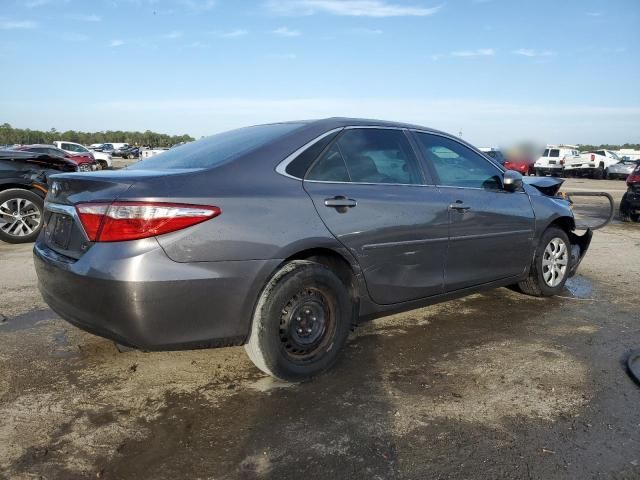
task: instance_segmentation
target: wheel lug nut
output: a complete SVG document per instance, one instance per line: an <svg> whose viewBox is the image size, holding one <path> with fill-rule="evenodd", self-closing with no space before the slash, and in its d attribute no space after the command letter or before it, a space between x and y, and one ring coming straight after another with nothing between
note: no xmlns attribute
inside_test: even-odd
<svg viewBox="0 0 640 480"><path fill-rule="evenodd" d="M305 310L305 314L308 314L306 315L310 314L310 310L306 309L308 310Z"/></svg>
<svg viewBox="0 0 640 480"><path fill-rule="evenodd" d="M296 316L296 321L300 322L301 321L301 317L299 315L297 318Z"/></svg>
<svg viewBox="0 0 640 480"><path fill-rule="evenodd" d="M302 333L303 332L302 328L298 328L297 331L298 333Z"/></svg>
<svg viewBox="0 0 640 480"><path fill-rule="evenodd" d="M315 317L316 316L312 317L312 321L314 322L318 319Z"/></svg>

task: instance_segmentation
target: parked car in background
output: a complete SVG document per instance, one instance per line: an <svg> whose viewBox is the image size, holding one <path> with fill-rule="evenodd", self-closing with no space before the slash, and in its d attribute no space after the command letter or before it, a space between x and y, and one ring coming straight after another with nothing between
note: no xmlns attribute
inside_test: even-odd
<svg viewBox="0 0 640 480"><path fill-rule="evenodd" d="M92 152L86 147L80 144L74 142L62 141L54 141L53 143L56 147L61 149L69 153L88 153L92 154L95 159L102 169L105 170L112 167L112 159L111 155L103 151L99 152L96 151Z"/></svg>
<svg viewBox="0 0 640 480"><path fill-rule="evenodd" d="M48 178L51 174L77 171L77 166L72 161L60 156L28 151L12 150L0 150L0 240L11 243L21 243L34 241L43 225L44 215L44 199L48 191Z"/></svg>
<svg viewBox="0 0 640 480"><path fill-rule="evenodd" d="M51 145L41 144L36 144L34 145L25 145L13 148L16 150L26 151L64 158L70 160L77 165L79 171L94 171L100 168L99 164L95 160L91 153L70 153Z"/></svg>
<svg viewBox="0 0 640 480"><path fill-rule="evenodd" d="M632 160L627 158L622 160L619 162L608 167L605 179L626 179L634 170L636 166L640 164L640 160Z"/></svg>
<svg viewBox="0 0 640 480"><path fill-rule="evenodd" d="M534 158L529 155L525 152L517 151L517 150L508 153L503 166L507 169L517 171L523 175L535 175L535 168L534 166L535 162Z"/></svg>
<svg viewBox="0 0 640 480"><path fill-rule="evenodd" d="M131 146L129 146L129 147L121 151L120 154L123 158L131 159L135 159L139 157L139 147Z"/></svg>
<svg viewBox="0 0 640 480"><path fill-rule="evenodd" d="M505 161L505 158L503 154L499 149L491 147L482 147L478 149L496 161L501 165L504 165Z"/></svg>
<svg viewBox="0 0 640 480"><path fill-rule="evenodd" d="M47 203L47 224L33 251L41 295L57 314L81 328L131 347L154 350L242 345L259 369L284 380L301 380L319 373L333 365L351 330L359 321L454 298L492 287L517 284L522 291L539 297L561 293L566 280L575 273L591 241L591 230L577 236L570 202L556 195L563 180L528 177L504 169L497 162L456 137L419 126L390 122L342 118L252 126L215 135L138 162L126 169L85 175L64 174L54 179Z"/></svg>
<svg viewBox="0 0 640 480"><path fill-rule="evenodd" d="M87 148L92 151L98 151L98 152L102 151L102 143L96 143L89 145Z"/></svg>
<svg viewBox="0 0 640 480"><path fill-rule="evenodd" d="M112 154L115 157L120 157L125 158L126 156L127 151L131 148L128 144L118 144L121 145L116 147L114 144L115 149Z"/></svg>
<svg viewBox="0 0 640 480"><path fill-rule="evenodd" d="M638 163L632 172L628 177L626 181L628 189L623 196L620 206L620 211L623 221L627 221L640 222L640 163Z"/></svg>
<svg viewBox="0 0 640 480"><path fill-rule="evenodd" d="M610 167L620 162L621 158L614 152L609 150L595 150L597 151L584 152L579 155L566 162L565 167L565 174L572 176L587 176L591 178L598 179L607 178Z"/></svg>
<svg viewBox="0 0 640 480"><path fill-rule="evenodd" d="M548 145L541 156L536 161L534 164L535 174L538 176L544 176L548 174L552 176L562 176L564 171L565 164L569 161L580 157L577 147L566 145Z"/></svg>
<svg viewBox="0 0 640 480"><path fill-rule="evenodd" d="M163 153L169 150L169 148L162 147L154 148L145 147L141 147L139 150L139 158L144 159Z"/></svg>
<svg viewBox="0 0 640 480"><path fill-rule="evenodd" d="M114 155L115 149L114 145L110 143L104 143L101 148L102 153L108 154L112 156Z"/></svg>

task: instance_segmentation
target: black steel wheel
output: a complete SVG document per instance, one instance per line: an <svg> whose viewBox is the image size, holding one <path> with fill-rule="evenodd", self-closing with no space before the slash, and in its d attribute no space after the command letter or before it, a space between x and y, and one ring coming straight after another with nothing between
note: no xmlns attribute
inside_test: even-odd
<svg viewBox="0 0 640 480"><path fill-rule="evenodd" d="M277 378L288 381L300 381L318 374L332 366L347 338L352 322L352 304L348 289L336 274L327 267L318 263L302 260L297 260L284 265L272 278L264 288L255 311L250 336L245 348L249 356L259 369Z"/></svg>

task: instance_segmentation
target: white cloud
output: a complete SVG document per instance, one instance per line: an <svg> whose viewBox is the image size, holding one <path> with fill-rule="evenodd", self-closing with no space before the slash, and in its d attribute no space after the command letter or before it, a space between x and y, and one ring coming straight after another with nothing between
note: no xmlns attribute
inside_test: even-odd
<svg viewBox="0 0 640 480"><path fill-rule="evenodd" d="M602 12L587 12L586 14L587 16L596 17L602 16Z"/></svg>
<svg viewBox="0 0 640 480"><path fill-rule="evenodd" d="M119 47L125 44L125 41L118 39L113 39L109 44L110 47Z"/></svg>
<svg viewBox="0 0 640 480"><path fill-rule="evenodd" d="M313 15L317 13L325 13L343 16L393 17L404 16L429 16L435 14L441 9L442 5L430 7L403 5L382 0L267 0L266 5L269 10L276 14L283 15Z"/></svg>
<svg viewBox="0 0 640 480"><path fill-rule="evenodd" d="M177 39L183 36L182 32L178 31L173 31L165 34L161 35L160 34L160 38L167 39Z"/></svg>
<svg viewBox="0 0 640 480"><path fill-rule="evenodd" d="M353 28L349 30L349 33L355 34L366 35L379 35L384 33L383 30L379 29L369 28L363 27L361 28Z"/></svg>
<svg viewBox="0 0 640 480"><path fill-rule="evenodd" d="M247 30L243 29L234 29L236 30L232 30L224 32L219 33L219 37L220 36L224 38L237 38L246 36L249 32Z"/></svg>
<svg viewBox="0 0 640 480"><path fill-rule="evenodd" d="M81 22L92 23L99 22L103 19L99 16L94 14L69 14L65 16L65 17L71 20L73 20Z"/></svg>
<svg viewBox="0 0 640 480"><path fill-rule="evenodd" d="M453 132L464 131L466 139L477 144L492 144L523 139L539 139L543 142L596 143L605 142L624 143L624 138L640 128L640 105L624 107L607 107L556 103L540 104L466 99L392 98L359 98L314 97L308 98L210 98L175 99L152 98L136 101L126 100L87 105L87 118L95 123L95 111L103 113L100 118L143 119L156 123L145 128L181 131L186 130L198 136L252 124L289 120L296 118L319 118L342 116L395 120L418 124ZM593 122L594 117L607 119L601 122ZM218 114L212 118L210 111L214 111ZM185 125L185 118L189 119L189 125ZM21 101L20 110L25 107ZM131 127L142 128L137 124Z"/></svg>
<svg viewBox="0 0 640 480"><path fill-rule="evenodd" d="M38 23L28 20L0 20L0 30L5 30L28 29L34 29L38 27Z"/></svg>
<svg viewBox="0 0 640 480"><path fill-rule="evenodd" d="M548 57L555 56L556 52L549 50L539 50L524 48L523 48L512 51L513 54L528 57Z"/></svg>
<svg viewBox="0 0 640 480"><path fill-rule="evenodd" d="M286 27L281 27L272 31L273 34L278 36L285 37L296 37L301 35L301 32L297 30L292 30Z"/></svg>
<svg viewBox="0 0 640 480"><path fill-rule="evenodd" d="M495 55L495 50L490 48L480 48L482 49L468 50L464 50L451 52L450 56L457 57L472 57L487 56L491 56Z"/></svg>

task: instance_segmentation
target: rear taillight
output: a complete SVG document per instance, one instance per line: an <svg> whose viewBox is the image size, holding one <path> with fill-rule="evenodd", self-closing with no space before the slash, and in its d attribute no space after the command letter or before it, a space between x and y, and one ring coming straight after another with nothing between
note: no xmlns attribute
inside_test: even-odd
<svg viewBox="0 0 640 480"><path fill-rule="evenodd" d="M637 184L640 183L640 173L636 174L637 173L633 173L627 177L626 182L629 187L633 185L633 184Z"/></svg>
<svg viewBox="0 0 640 480"><path fill-rule="evenodd" d="M115 202L111 203L86 203L75 205L78 215L90 241L99 242L110 242L140 239L165 234L198 224L221 214L221 209L213 206L149 202Z"/></svg>
<svg viewBox="0 0 640 480"><path fill-rule="evenodd" d="M561 159L559 162L560 165L564 165L565 163L564 159Z"/></svg>

